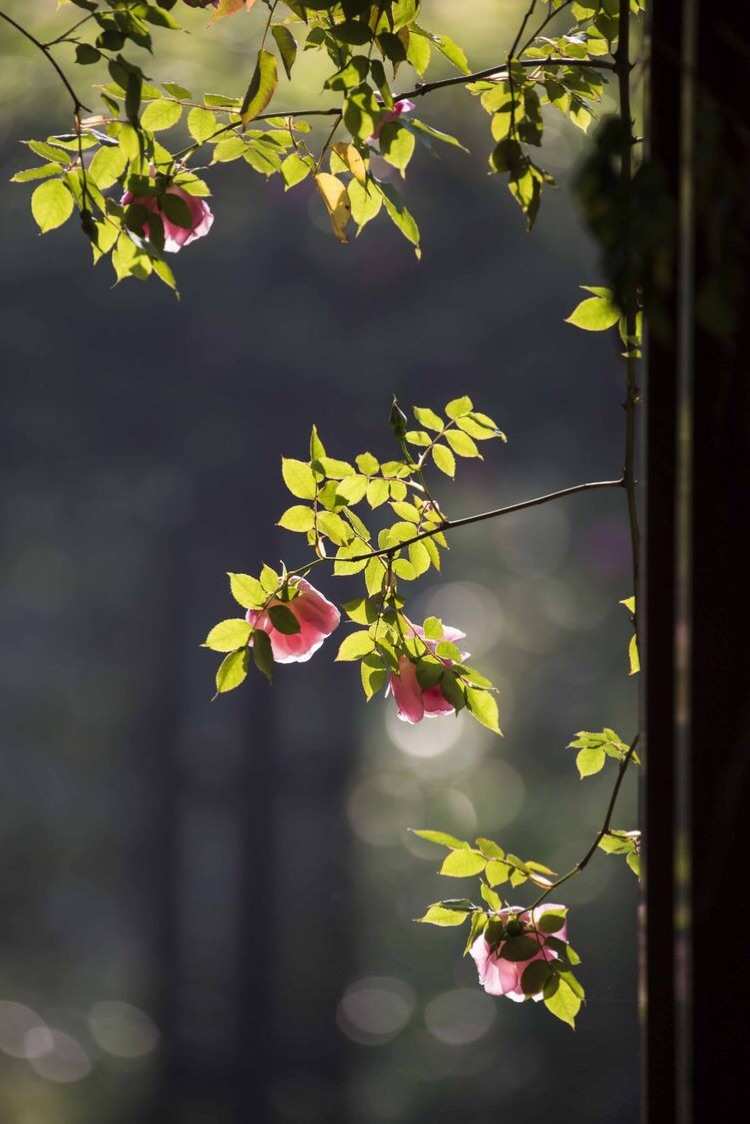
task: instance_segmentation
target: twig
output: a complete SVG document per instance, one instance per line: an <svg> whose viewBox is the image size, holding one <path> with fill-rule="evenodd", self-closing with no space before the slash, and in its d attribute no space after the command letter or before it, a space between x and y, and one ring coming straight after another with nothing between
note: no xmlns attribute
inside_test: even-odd
<svg viewBox="0 0 750 1124"><path fill-rule="evenodd" d="M6 13L0 11L0 17L31 42L37 49L41 51L55 70L70 96L74 106L74 114L78 115L81 110L92 112L80 99L64 72L51 53L47 46L38 39L30 32Z"/></svg>
<svg viewBox="0 0 750 1124"><path fill-rule="evenodd" d="M634 754L639 741L639 735L636 735L620 763L618 773L607 808L604 820L593 842L580 861L564 875L545 890L528 909L533 912L555 889L585 869L595 852L601 840L609 831L611 820L625 774Z"/></svg>
<svg viewBox="0 0 750 1124"><path fill-rule="evenodd" d="M454 520L444 520L431 529L421 532L405 542L345 559L347 563L361 562L380 557L392 557L404 547L444 532L497 518L583 492L624 486L623 478L611 480L588 482L563 489L514 504ZM288 576L294 576L323 561L336 562L336 557L317 558L298 568L288 572Z"/></svg>
<svg viewBox="0 0 750 1124"><path fill-rule="evenodd" d="M423 97L437 90L491 78L508 80L507 62L468 74L417 85L414 89L394 94L394 101ZM550 57L546 58L515 60L514 65L530 68L565 66L583 69L597 69L614 70L615 64L609 60L595 59L587 60ZM341 114L341 108L336 106L325 108L307 108L291 110L276 110L257 115L252 123L278 117L296 117L337 116ZM173 154L172 162L187 157L204 145L212 142L225 133L241 126L240 121L225 124L202 141L194 143ZM238 113L237 108L204 106L197 103L182 103L221 112Z"/></svg>

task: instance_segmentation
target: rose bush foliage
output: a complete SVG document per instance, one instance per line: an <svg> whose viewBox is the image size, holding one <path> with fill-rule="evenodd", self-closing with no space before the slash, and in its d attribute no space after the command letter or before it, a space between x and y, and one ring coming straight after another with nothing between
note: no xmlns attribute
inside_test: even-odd
<svg viewBox="0 0 750 1124"><path fill-rule="evenodd" d="M501 177L532 228L545 188L554 182L539 158L548 114L559 111L574 128L587 132L612 84L629 82L630 59L621 54L621 21L642 12L645 0L536 0L505 52L487 69L474 72L463 49L446 34L428 29L430 4L409 0L57 0L60 10L79 8L74 25L44 44L0 10L0 18L30 38L55 68L73 113L58 110L59 127L50 137L23 142L40 162L13 174L14 183L32 183L31 212L42 234L55 230L77 211L95 263L109 257L117 280L158 278L176 291L176 279L167 257L205 238L222 219L221 202L209 204L224 164L239 162L266 178L279 176L286 190L315 191L342 246L374 220L389 220L421 257L421 234L403 183L418 149L428 156L444 145L462 160L468 150L459 140L417 114L423 97L448 85L467 92L490 118L489 174ZM454 478L460 458L481 458L485 442L506 440L496 423L464 396L449 401L442 412L416 406L412 423L394 400L390 422L399 453L380 459L368 450L345 460L331 457L314 426L306 459L283 458L282 479L295 501L278 522L308 548L309 557L293 569L263 565L258 574L230 573L230 591L243 612L212 627L204 645L223 656L215 676L217 696L241 686L253 667L270 680L276 665L306 662L341 628L336 660L358 663L362 689L368 702L383 690L403 721L454 720L464 711L490 732L501 734L497 690L460 647L464 633L433 616L417 624L406 611L408 585L440 566L448 535L460 526L592 487L626 487L634 542L633 426L629 424L623 478L582 485L504 509L456 520L446 519L429 473ZM581 962L568 940L567 909L546 899L569 878L583 870L597 849L622 856L636 875L640 872L640 832L611 827L614 804L627 766L637 763L638 734L628 743L608 728L578 732L572 742L581 779L599 772L611 758L618 769L604 823L581 861L561 877L539 861L521 858L484 836L472 843L432 829L416 829L416 835L446 850L439 874L449 878L479 879L479 900L449 898L430 904L419 922L447 928L469 925L464 952L475 960L480 984L489 995L541 1002L551 1013L573 1027L585 994L572 969ZM253 63L244 83L223 93L199 93L159 73L159 36L179 31L192 8L199 35L231 16L244 49L251 35ZM640 353L640 293L613 275L611 287L591 285L567 320L584 331L618 330L626 363L629 416L639 401L632 368ZM321 59L322 100L309 108L295 103L294 69L301 51ZM607 122L596 138L591 164L604 186L588 210L592 229L598 226L596 201L613 195ZM321 565L338 578L358 577L365 587L339 607L307 579ZM65 55L92 75L94 107L87 106L58 59ZM636 597L622 599L633 624L626 661L631 676L640 670ZM524 906L500 896L526 886L537 896ZM618 126L628 145L636 143L624 115ZM629 161L617 150L614 156L628 175Z"/></svg>
<svg viewBox="0 0 750 1124"><path fill-rule="evenodd" d="M618 40L620 0L539 0L538 26L518 35L493 67L474 72L463 48L448 35L424 26L434 13L420 0L127 0L60 0L61 17L77 7L84 15L49 44L38 44L58 69L73 113L60 106L56 115L62 127L47 138L23 142L42 162L14 173L13 181L33 184L32 213L43 234L65 223L76 209L96 262L108 256L117 279L157 277L176 290L176 278L165 256L209 232L213 214L204 201L219 187L222 164L240 162L263 177L280 176L286 190L316 190L337 240L344 245L376 218L391 222L419 256L422 241L413 206L399 187L418 149L427 157L446 145L461 159L468 150L459 140L416 113L421 98L444 85L459 84L490 117L491 146L486 166L490 174L502 177L532 227L544 187L554 182L535 154L544 139L544 106L563 114L573 127L587 131L606 92ZM216 22L229 17L244 50L249 35L255 42L253 66L242 87L204 94L158 74L161 36L185 31L185 19L194 35L210 35ZM308 108L295 97L294 69L301 52L320 58L321 101ZM68 78L63 67L70 60L92 81L82 92L83 77ZM632 12L640 12L644 0L629 0ZM213 209L221 223L220 200Z"/></svg>
<svg viewBox="0 0 750 1124"><path fill-rule="evenodd" d="M398 717L412 725L428 718L452 720L463 710L494 734L501 734L497 692L485 675L467 662L470 654L462 649L465 633L432 615L419 625L408 615L406 603L409 586L431 570L439 571L450 533L467 524L503 515L514 506L450 521L444 514L429 470L453 479L460 459L478 459L486 442L507 440L495 421L465 396L450 400L441 412L428 407L413 407L414 429L395 399L391 411L391 430L401 456L383 461L367 450L346 461L329 455L316 426L311 431L308 460L282 457L282 478L295 503L282 512L278 524L306 545L311 557L296 568L263 566L258 574L229 573L230 591L246 616L221 621L210 630L204 646L223 655L216 674L217 695L241 686L253 666L271 681L275 665L308 661L338 628L349 629L338 643L337 662L359 662L361 686L368 702L382 690L394 700ZM430 905L420 921L442 927L469 925L465 950L477 963L479 982L489 994L511 998L543 1000L546 1009L573 1027L585 993L571 970L580 960L567 941L566 907L549 904L545 898L566 879L536 860L524 860L488 838L478 838L474 845L436 830L418 829L415 834L448 850L439 873L449 878L479 878L480 905L466 898L441 900ZM612 729L599 733L580 731L571 744L579 750L576 760L581 778L600 772L609 756L619 764L617 787L630 761L638 762L634 741L628 746ZM637 875L640 833L610 828L609 815L592 848L622 855ZM330 570L335 578L363 580L362 595L342 601L341 610L307 579L320 566ZM541 892L528 908L502 899L497 887L519 888L526 883ZM620 479L587 486L622 486Z"/></svg>

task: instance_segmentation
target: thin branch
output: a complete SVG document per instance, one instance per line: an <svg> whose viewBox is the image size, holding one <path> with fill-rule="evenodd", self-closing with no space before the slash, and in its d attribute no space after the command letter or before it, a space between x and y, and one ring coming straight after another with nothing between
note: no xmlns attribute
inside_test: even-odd
<svg viewBox="0 0 750 1124"><path fill-rule="evenodd" d="M501 64L466 75L460 75L445 79L417 85L415 89L394 95L394 100L420 97L440 89L457 85L463 85L484 79L495 78L499 80L507 80L508 74L507 60ZM567 66L588 69L598 68L613 70L615 64L609 60L595 59L577 59L548 57L535 59L522 59L514 60L514 64L526 68L557 66Z"/></svg>
<svg viewBox="0 0 750 1124"><path fill-rule="evenodd" d="M320 155L316 163L315 171L316 175L319 171L328 149L332 142L333 138L343 119L343 114L339 113L333 125L321 150Z"/></svg>
<svg viewBox="0 0 750 1124"><path fill-rule="evenodd" d="M419 98L441 89L492 78L503 81L508 79L507 62L468 74L417 85L414 89L394 94L394 101ZM582 69L597 69L614 70L615 64L609 60L591 59L587 60L549 57L536 59L515 60L515 65L533 69L554 66L567 66ZM253 122L262 121L278 117L293 117L338 116L341 112L341 107L333 106L326 108L306 108L295 110L275 110L260 114L253 118ZM212 142L222 135L241 126L241 122L237 121L222 126L203 141L194 143L173 154L171 162L187 157L204 145ZM207 108L213 111L237 113L237 109L229 107L209 107L196 103L184 103L180 104L194 104L201 108Z"/></svg>
<svg viewBox="0 0 750 1124"><path fill-rule="evenodd" d="M403 547L438 534L503 516L544 504L571 495L586 491L623 486L623 479L619 478L614 480L591 482L576 485L511 505L455 520L446 520L433 529L421 533L404 543L381 549L361 558L346 559L348 561L362 561L366 557L376 557L381 555L392 554Z"/></svg>
<svg viewBox="0 0 750 1124"><path fill-rule="evenodd" d="M565 0L562 4L552 12L551 10L526 42L521 48L519 54L523 54L547 26L554 19L567 7L572 3L572 0Z"/></svg>
<svg viewBox="0 0 750 1124"><path fill-rule="evenodd" d="M601 840L609 831L613 814L624 777L639 742L639 735L636 735L620 763L617 775L607 808L604 820L592 843L582 858L575 866L545 890L534 902L529 908L529 912L535 910L554 890L585 869L597 849Z"/></svg>
<svg viewBox="0 0 750 1124"><path fill-rule="evenodd" d="M71 41L70 36L79 28L93 18L94 13L92 12L78 21L54 39L50 40L43 44L46 48L65 42Z"/></svg>
<svg viewBox="0 0 750 1124"><path fill-rule="evenodd" d="M508 57L512 59L516 52L526 27L536 8L537 0L531 0L530 5L523 19L508 53Z"/></svg>
<svg viewBox="0 0 750 1124"><path fill-rule="evenodd" d="M91 111L81 101L72 85L46 45L20 24L4 12L0 11L0 18L9 24L34 45L38 50L42 52L56 72L69 94L74 106L74 113L77 117L80 110Z"/></svg>

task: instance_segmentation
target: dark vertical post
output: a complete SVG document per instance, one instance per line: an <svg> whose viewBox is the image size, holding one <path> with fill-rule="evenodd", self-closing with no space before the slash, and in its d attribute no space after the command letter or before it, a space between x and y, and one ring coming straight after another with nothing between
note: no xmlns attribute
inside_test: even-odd
<svg viewBox="0 0 750 1124"><path fill-rule="evenodd" d="M649 1124L677 1124L676 1083L677 1031L675 1019L673 900L676 819L675 750L675 661L676 485L678 377L677 226L669 231L666 259L670 270L665 287L659 294L659 317L650 317L645 395L645 456L646 464L645 613L640 614L643 649L646 753L643 774L642 824L645 838L645 914L642 927L641 1006L643 1032L643 1119ZM681 83L680 70L683 30L683 0L656 0L651 21L649 156L658 169L674 210L679 195Z"/></svg>
<svg viewBox="0 0 750 1124"><path fill-rule="evenodd" d="M746 196L750 175L750 135L742 110L750 50L746 6L694 0L657 0L654 10L651 73L652 157L662 171L676 220L668 248L669 284L657 301L658 316L649 347L648 402L646 717L648 752L645 813L647 835L647 902L645 1062L647 1119L655 1124L696 1124L725 1118L741 1099L750 1052L745 1026L746 985L730 940L720 940L736 924L742 893L737 863L743 849L743 822L750 799L750 658L744 511L750 432L750 316L750 210ZM718 937L710 982L706 975L710 945Z"/></svg>

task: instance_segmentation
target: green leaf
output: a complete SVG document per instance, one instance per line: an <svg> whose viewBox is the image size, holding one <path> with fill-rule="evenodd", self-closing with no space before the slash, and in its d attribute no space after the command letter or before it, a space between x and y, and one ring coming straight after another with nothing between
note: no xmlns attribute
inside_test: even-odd
<svg viewBox="0 0 750 1124"><path fill-rule="evenodd" d="M421 918L415 919L419 923L423 923L430 924L442 927L458 926L464 923L469 915L468 911L458 911L446 908L440 904L436 903L428 907L426 912Z"/></svg>
<svg viewBox="0 0 750 1124"><path fill-rule="evenodd" d="M313 529L315 518L312 508L301 505L294 505L286 510L281 516L277 525L285 529L296 532L307 532Z"/></svg>
<svg viewBox="0 0 750 1124"><path fill-rule="evenodd" d="M481 459L481 455L473 439L466 433L460 429L446 431L445 438L448 443L454 452L460 456L469 458L476 457Z"/></svg>
<svg viewBox="0 0 750 1124"><path fill-rule="evenodd" d="M406 581L412 581L416 579L418 575L411 562L404 558L398 558L393 561L392 566L393 571L397 576Z"/></svg>
<svg viewBox="0 0 750 1124"><path fill-rule="evenodd" d="M343 608L349 618L356 623L363 624L370 624L376 621L378 616L378 609L376 603L370 599L366 598L357 598L344 603Z"/></svg>
<svg viewBox="0 0 750 1124"><path fill-rule="evenodd" d="M473 401L467 396L462 396L448 402L445 408L445 412L448 417L454 420L469 414L473 409Z"/></svg>
<svg viewBox="0 0 750 1124"><path fill-rule="evenodd" d="M498 894L483 882L480 887L480 892L484 901L489 905L490 909L497 911L502 907L502 900Z"/></svg>
<svg viewBox="0 0 750 1124"><path fill-rule="evenodd" d="M251 626L246 620L239 618L232 618L220 622L211 629L204 642L204 646L214 651L228 653L247 645L251 631Z"/></svg>
<svg viewBox="0 0 750 1124"><path fill-rule="evenodd" d="M354 469L348 462L333 458L324 455L315 459L315 467L323 470L327 478L339 480L354 474Z"/></svg>
<svg viewBox="0 0 750 1124"><path fill-rule="evenodd" d="M365 570L365 583L368 594L371 596L378 594L382 590L386 573L386 568L383 564L381 559L377 558L373 558L368 563Z"/></svg>
<svg viewBox="0 0 750 1124"><path fill-rule="evenodd" d="M438 431L442 431L445 424L442 418L431 409L426 407L414 407L413 412L415 417L420 424L426 428Z"/></svg>
<svg viewBox="0 0 750 1124"><path fill-rule="evenodd" d="M420 516L419 512L415 506L408 502L403 501L401 502L393 502L391 506L394 512L400 519L419 524Z"/></svg>
<svg viewBox="0 0 750 1124"><path fill-rule="evenodd" d="M632 596L627 598L620 601L619 603L623 605L627 610L630 614L635 614L636 608L636 600L634 596Z"/></svg>
<svg viewBox="0 0 750 1124"><path fill-rule="evenodd" d="M244 608L255 609L260 608L264 605L268 595L258 580L249 575L229 572L231 592L236 601Z"/></svg>
<svg viewBox="0 0 750 1124"><path fill-rule="evenodd" d="M11 178L11 182L28 182L48 178L52 176L59 176L60 172L60 165L55 163L48 163L17 172Z"/></svg>
<svg viewBox="0 0 750 1124"><path fill-rule="evenodd" d="M510 876L512 869L510 865L498 859L491 858L486 867L485 875L491 886L500 885L507 881Z"/></svg>
<svg viewBox="0 0 750 1124"><path fill-rule="evenodd" d="M317 518L318 526L321 532L325 534L331 541L337 545L343 545L351 541L354 536L353 532L349 525L338 515L332 512L326 511L320 511Z"/></svg>
<svg viewBox="0 0 750 1124"><path fill-rule="evenodd" d="M576 758L576 764L581 779L595 774L601 771L605 763L606 757L604 750L597 748L586 748L579 751Z"/></svg>
<svg viewBox="0 0 750 1124"><path fill-rule="evenodd" d="M423 542L416 542L410 543L407 548L410 563L414 569L416 576L420 576L426 572L430 567L431 561L429 553Z"/></svg>
<svg viewBox="0 0 750 1124"><path fill-rule="evenodd" d="M212 163L225 162L230 162L236 160L245 155L248 150L247 142L242 138L238 136L231 136L218 141L214 149Z"/></svg>
<svg viewBox="0 0 750 1124"><path fill-rule="evenodd" d="M182 114L182 106L177 102L165 99L161 99L148 103L141 116L141 124L144 129L153 132L165 130L172 127L179 121Z"/></svg>
<svg viewBox="0 0 750 1124"><path fill-rule="evenodd" d="M493 693L489 691L468 686L466 692L467 707L474 718L494 733L501 735L499 723L499 709Z"/></svg>
<svg viewBox="0 0 750 1124"><path fill-rule="evenodd" d="M350 91L345 103L344 122L352 137L365 141L374 131L376 124L376 119L380 114L380 108L375 98L373 90L368 86L363 84Z"/></svg>
<svg viewBox="0 0 750 1124"><path fill-rule="evenodd" d="M448 145L455 147L468 154L469 150L456 138L449 134L435 128L420 119L410 116L409 121L410 126L417 129L419 132Z"/></svg>
<svg viewBox="0 0 750 1124"><path fill-rule="evenodd" d="M416 256L421 258L420 239L420 232L415 219L406 207L395 189L388 183L378 184L386 211L391 221L408 241L414 245Z"/></svg>
<svg viewBox="0 0 750 1124"><path fill-rule="evenodd" d="M418 681L420 686L423 690L427 690L436 685L442 679L444 672L444 666L440 661L424 660L420 660L417 664L416 672Z"/></svg>
<svg viewBox="0 0 750 1124"><path fill-rule="evenodd" d="M282 477L290 493L299 498L311 500L315 498L316 492L316 484L314 475L310 465L305 462L289 458L282 458Z"/></svg>
<svg viewBox="0 0 750 1124"><path fill-rule="evenodd" d="M159 205L162 212L170 222L184 229L191 229L193 225L193 217L186 201L180 196L170 192L164 192L159 198Z"/></svg>
<svg viewBox="0 0 750 1124"><path fill-rule="evenodd" d="M609 290L601 289L596 292L602 295L596 295L586 299L579 303L565 321L586 331L603 331L615 326L622 315L619 309L613 302Z"/></svg>
<svg viewBox="0 0 750 1124"><path fill-rule="evenodd" d="M77 65L90 65L99 61L102 56L100 52L96 48L89 44L85 43L81 43L76 46L75 55Z"/></svg>
<svg viewBox="0 0 750 1124"><path fill-rule="evenodd" d="M195 107L190 110L187 119L187 127L190 134L194 140L200 143L204 142L218 130L219 126L216 116L210 110L199 107Z"/></svg>
<svg viewBox="0 0 750 1124"><path fill-rule="evenodd" d="M631 676L640 672L640 664L638 644L635 633L630 640L628 649L629 669L629 673Z"/></svg>
<svg viewBox="0 0 750 1124"><path fill-rule="evenodd" d="M425 35L456 68L464 74L470 73L467 57L463 49L448 36L441 34L432 34L414 25L409 29L419 35Z"/></svg>
<svg viewBox="0 0 750 1124"><path fill-rule="evenodd" d="M432 640L441 640L443 636L443 623L439 618L432 616L425 619L423 626L425 637Z"/></svg>
<svg viewBox="0 0 750 1124"><path fill-rule="evenodd" d="M242 103L240 114L243 126L256 117L266 108L272 98L278 83L277 66L275 56L264 49L260 49L258 55L256 66L249 86Z"/></svg>
<svg viewBox="0 0 750 1124"><path fill-rule="evenodd" d="M271 32L276 43L288 79L291 80L293 67L296 59L297 51L297 44L295 38L286 26L279 24L271 26Z"/></svg>
<svg viewBox="0 0 750 1124"><path fill-rule="evenodd" d="M515 962L528 960L539 952L540 947L538 941L525 933L505 941L501 949L502 958Z"/></svg>
<svg viewBox="0 0 750 1124"><path fill-rule="evenodd" d="M72 213L74 205L72 196L70 192L60 179L51 179L39 185L31 195L31 206L32 214L41 232L45 233L64 224Z"/></svg>
<svg viewBox="0 0 750 1124"><path fill-rule="evenodd" d="M442 875L452 877L468 877L476 875L484 871L487 861L480 852L469 849L457 849L451 851L444 860L439 872Z"/></svg>
<svg viewBox="0 0 750 1124"><path fill-rule="evenodd" d="M305 179L314 169L314 162L308 157L304 157L295 152L288 155L281 164L281 174L287 189L294 187Z"/></svg>
<svg viewBox="0 0 750 1124"><path fill-rule="evenodd" d="M581 1008L581 1000L564 980L555 975L544 987L544 1002L547 1009L554 1015L575 1029L575 1018Z"/></svg>
<svg viewBox="0 0 750 1124"><path fill-rule="evenodd" d="M370 452L365 452L355 457L355 462L360 472L367 476L371 476L379 470L379 462Z"/></svg>
<svg viewBox="0 0 750 1124"><path fill-rule="evenodd" d="M504 850L494 841L484 837L477 837L476 844L485 856L490 859L502 859L506 856Z"/></svg>
<svg viewBox="0 0 750 1124"><path fill-rule="evenodd" d="M300 622L290 608L284 604L277 604L269 606L268 613L273 627L279 632L285 635L293 635L299 633L301 630Z"/></svg>
<svg viewBox="0 0 750 1124"><path fill-rule="evenodd" d="M94 155L88 170L88 175L100 189L104 190L115 184L124 174L127 163L127 156L119 146L102 146Z"/></svg>
<svg viewBox="0 0 750 1124"><path fill-rule="evenodd" d="M470 845L467 841L461 840L447 833L428 829L408 829L411 833L430 842L446 847L452 850L458 849L462 850L466 850L470 849Z"/></svg>
<svg viewBox="0 0 750 1124"><path fill-rule="evenodd" d="M532 996L539 994L542 990L552 974L552 970L546 960L536 960L529 963L523 973L521 979L521 986L525 995Z"/></svg>
<svg viewBox="0 0 750 1124"><path fill-rule="evenodd" d="M375 645L373 640L367 631L358 631L347 636L340 645L336 658L336 662L352 661L363 658L374 650Z"/></svg>
<svg viewBox="0 0 750 1124"><path fill-rule="evenodd" d="M634 852L626 856L626 863L638 878L640 878L640 855Z"/></svg>
<svg viewBox="0 0 750 1124"><path fill-rule="evenodd" d="M413 133L404 125L397 121L388 121L382 127L379 138L381 154L386 161L400 171L402 176L413 155L416 143Z"/></svg>
<svg viewBox="0 0 750 1124"><path fill-rule="evenodd" d="M265 631L259 629L254 631L252 639L252 651L255 664L259 671L271 682L274 661L271 643L269 637Z"/></svg>
<svg viewBox="0 0 750 1124"><path fill-rule="evenodd" d="M248 651L244 649L240 651L234 651L225 656L218 668L216 675L216 684L217 694L225 693L238 687L245 679L247 675Z"/></svg>
<svg viewBox="0 0 750 1124"><path fill-rule="evenodd" d="M192 94L190 90L179 84L171 82L164 82L163 84L164 88L171 96L180 100L188 100L192 99Z"/></svg>
<svg viewBox="0 0 750 1124"><path fill-rule="evenodd" d="M494 425L488 426L480 422L474 417L469 416L458 418L456 423L460 430L468 434L477 440L490 440L497 437L504 441L506 436L500 432Z"/></svg>
<svg viewBox="0 0 750 1124"><path fill-rule="evenodd" d="M336 489L336 495L345 500L347 504L355 504L361 501L364 497L367 491L368 483L367 477L360 475L348 476L341 480Z"/></svg>
<svg viewBox="0 0 750 1124"><path fill-rule="evenodd" d="M383 204L383 197L380 191L376 189L371 180L363 186L354 178L349 183L347 188L352 218L357 225L359 233L365 225L378 215Z"/></svg>
<svg viewBox="0 0 750 1124"><path fill-rule="evenodd" d="M432 449L432 457L435 464L442 472L452 478L455 476L456 464L454 455L448 447L439 444L435 444Z"/></svg>
<svg viewBox="0 0 750 1124"><path fill-rule="evenodd" d="M275 593L280 583L280 576L274 569L267 564L264 564L260 574L260 582L262 587L269 593Z"/></svg>
<svg viewBox="0 0 750 1124"><path fill-rule="evenodd" d="M548 911L542 914L536 923L536 927L545 934L553 934L563 928L565 924L566 918L565 914Z"/></svg>

